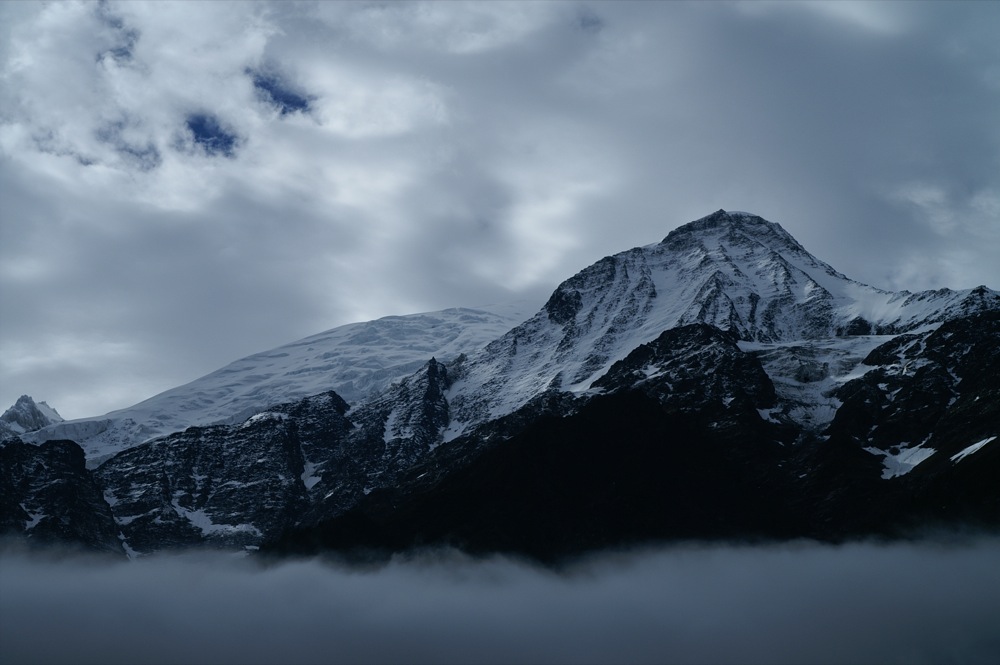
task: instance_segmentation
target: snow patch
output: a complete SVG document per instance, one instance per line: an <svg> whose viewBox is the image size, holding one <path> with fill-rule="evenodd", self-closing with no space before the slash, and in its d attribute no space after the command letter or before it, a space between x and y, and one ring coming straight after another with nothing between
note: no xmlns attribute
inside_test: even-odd
<svg viewBox="0 0 1000 665"><path fill-rule="evenodd" d="M989 443L998 438L996 436L992 436L977 442L964 449L950 458L953 463L955 463L976 452Z"/></svg>
<svg viewBox="0 0 1000 665"><path fill-rule="evenodd" d="M29 515L29 519L25 524L24 531L30 531L41 522L41 520L48 516L41 512L34 512L27 508L26 508L23 503L19 505Z"/></svg>
<svg viewBox="0 0 1000 665"><path fill-rule="evenodd" d="M268 420L283 421L287 419L287 415L277 412L261 412L250 417L240 426L244 429Z"/></svg>
<svg viewBox="0 0 1000 665"><path fill-rule="evenodd" d="M773 413L781 410L774 408L770 408L768 409L757 409L758 413L763 420L771 422L780 424L781 421L774 417Z"/></svg>
<svg viewBox="0 0 1000 665"><path fill-rule="evenodd" d="M835 390L849 381L863 376L874 368L864 365L862 361L874 349L892 339L895 336L852 336L817 340L800 340L788 342L768 343L740 341L738 345L741 350L755 355L774 384L779 403L778 407L758 411L763 419L778 422L775 416L781 414L801 424L807 429L818 432L832 421L842 402L833 395ZM802 381L802 377L814 379Z"/></svg>
<svg viewBox="0 0 1000 665"><path fill-rule="evenodd" d="M116 515L114 519L116 523L121 526L126 526L130 524L135 520L142 517L158 512L157 510L152 510L145 513L136 515L124 516Z"/></svg>
<svg viewBox="0 0 1000 665"><path fill-rule="evenodd" d="M62 422L64 420L60 414L55 409L48 405L45 401L35 403L35 405L39 412L52 423Z"/></svg>
<svg viewBox="0 0 1000 665"><path fill-rule="evenodd" d="M140 557L141 555L133 549L130 546L126 538L122 532L119 532L118 537L126 554L128 559L134 560Z"/></svg>
<svg viewBox="0 0 1000 665"><path fill-rule="evenodd" d="M867 452L884 457L882 479L889 479L905 475L936 452L934 448L923 448L922 444L911 448L901 448L895 453L872 447L864 448Z"/></svg>
<svg viewBox="0 0 1000 665"><path fill-rule="evenodd" d="M304 464L304 470L300 477L306 489L309 490L322 480L323 477L315 475L317 465L311 462L307 461Z"/></svg>
<svg viewBox="0 0 1000 665"><path fill-rule="evenodd" d="M394 433L396 426L396 422L398 417L397 413L397 409L393 409L387 416L384 424L383 437L383 443L388 444L395 438Z"/></svg>
<svg viewBox="0 0 1000 665"><path fill-rule="evenodd" d="M226 535L236 533L249 533L257 537L264 537L261 531L251 524L244 523L235 525L214 523L211 518L204 509L190 510L181 506L176 495L172 501L172 505L178 515L186 519L206 536L219 535Z"/></svg>

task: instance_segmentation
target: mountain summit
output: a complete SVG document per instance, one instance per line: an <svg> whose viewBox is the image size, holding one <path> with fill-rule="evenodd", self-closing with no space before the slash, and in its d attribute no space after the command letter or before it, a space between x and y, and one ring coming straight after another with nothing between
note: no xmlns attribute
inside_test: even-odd
<svg viewBox="0 0 1000 665"><path fill-rule="evenodd" d="M17 401L0 416L0 433L6 432L16 434L22 434L35 431L50 425L64 421L57 411L44 402L37 403L28 395L22 395Z"/></svg>
<svg viewBox="0 0 1000 665"><path fill-rule="evenodd" d="M853 281L811 255L783 228L756 215L720 211L673 230L662 242L607 256L559 285L541 311L468 359L452 392L454 422L446 436L455 437L476 423L509 413L546 390L561 390L579 393L589 390L593 382L636 347L655 339L666 329L698 323L729 331L741 341L778 344L816 341L847 336L897 334L942 321L959 314L1000 308L1000 294L982 288L966 291L888 292Z"/></svg>
<svg viewBox="0 0 1000 665"><path fill-rule="evenodd" d="M238 361L195 381L103 418L55 423L8 440L0 450L1 526L16 533L66 539L135 555L192 544L305 552L321 549L394 551L421 544L447 543L476 551L511 551L544 558L659 538L821 538L898 534L930 525L974 524L1000 528L1000 443L1000 294L984 287L962 291L888 292L850 279L813 256L780 226L750 213L719 211L671 231L663 241L605 257L561 283L533 317L460 309L352 324ZM70 504L89 506L67 524L52 518Z"/></svg>

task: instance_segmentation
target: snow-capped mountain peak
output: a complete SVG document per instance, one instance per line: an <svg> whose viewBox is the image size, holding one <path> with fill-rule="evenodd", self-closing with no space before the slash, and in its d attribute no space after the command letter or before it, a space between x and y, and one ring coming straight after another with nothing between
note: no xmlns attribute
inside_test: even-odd
<svg viewBox="0 0 1000 665"><path fill-rule="evenodd" d="M711 243L712 238L724 237L730 242L738 242L742 239L757 242L770 248L787 247L807 254L806 250L780 225L753 214L745 212L726 211L721 209L711 214L670 231L660 244L678 248L683 245Z"/></svg>
<svg viewBox="0 0 1000 665"><path fill-rule="evenodd" d="M914 294L884 291L850 279L810 254L784 228L753 214L719 211L673 230L663 241L603 258L560 284L540 312L470 358L451 390L452 422L445 437L456 437L476 424L509 413L539 394L553 388L579 393L590 390L592 383L636 347L656 339L661 332L677 326L702 323L733 332L741 341L771 344L827 339L848 335L896 334L939 322L962 311L1000 307L1000 294L985 288L959 292L944 290Z"/></svg>
<svg viewBox="0 0 1000 665"><path fill-rule="evenodd" d="M11 432L18 434L35 431L47 426L64 421L57 411L43 401L36 403L29 395L22 395L17 401L0 416L0 427L5 427Z"/></svg>

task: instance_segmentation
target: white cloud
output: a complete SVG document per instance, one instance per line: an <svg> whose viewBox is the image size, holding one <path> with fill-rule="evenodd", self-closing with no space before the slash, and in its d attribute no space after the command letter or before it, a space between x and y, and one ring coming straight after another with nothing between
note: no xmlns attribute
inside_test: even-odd
<svg viewBox="0 0 1000 665"><path fill-rule="evenodd" d="M1000 247L1000 197L995 189L989 188L968 193L961 193L941 182L911 181L898 186L888 192L887 197L894 205L904 208L916 227L922 229L933 238L934 247L932 252L924 246L914 247L905 252L891 269L892 275L891 284L893 288L915 290L945 287L966 288L978 285L970 283L976 279L969 275L978 269L979 253L974 247Z"/></svg>
<svg viewBox="0 0 1000 665"><path fill-rule="evenodd" d="M510 252L479 264L479 272L515 290L541 283L556 283L569 276L561 273L567 253L580 247L585 233L586 206L593 201L613 195L620 171L615 148L599 136L586 136L587 128L568 119L551 118L539 122L529 130L514 132L505 138L503 155L496 159L495 176L509 188L514 201L506 211L505 228L510 237Z"/></svg>
<svg viewBox="0 0 1000 665"><path fill-rule="evenodd" d="M318 58L303 68L304 83L320 97L315 103L315 114L324 128L346 138L359 139L392 136L407 133L423 125L435 125L447 122L448 114L443 90L429 81L386 74L378 71L352 70L329 63Z"/></svg>
<svg viewBox="0 0 1000 665"><path fill-rule="evenodd" d="M77 390L65 396L60 407L69 413L100 413L107 403L132 403L158 384L139 369L148 362L147 356L155 351L125 339L104 339L99 332L52 331L29 340L16 339L0 342L0 372L11 385L33 388L35 383L66 381L83 385L89 382L88 377L105 372L108 367L125 368L118 372L115 381L93 385L87 390Z"/></svg>
<svg viewBox="0 0 1000 665"><path fill-rule="evenodd" d="M346 20L355 38L372 43L381 49L405 51L416 48L459 54L474 54L492 51L512 45L544 27L560 10L558 3L535 3L511 1L478 2L466 1L444 3L426 2L375 4L366 5L355 11L350 10ZM323 13L333 10L333 23L344 20L342 8L322 7Z"/></svg>
<svg viewBox="0 0 1000 665"><path fill-rule="evenodd" d="M895 3L872 0L811 0L807 2L797 2L790 0L757 0L753 2L736 3L738 7L747 14L755 15L778 12L793 12L812 15L817 18L834 22L870 33L889 36L899 34L909 27L910 23L906 3Z"/></svg>
<svg viewBox="0 0 1000 665"><path fill-rule="evenodd" d="M921 220L931 226L936 233L943 235L953 231L958 222L947 192L942 185L932 183L912 182L901 186L891 195L895 199L918 209Z"/></svg>

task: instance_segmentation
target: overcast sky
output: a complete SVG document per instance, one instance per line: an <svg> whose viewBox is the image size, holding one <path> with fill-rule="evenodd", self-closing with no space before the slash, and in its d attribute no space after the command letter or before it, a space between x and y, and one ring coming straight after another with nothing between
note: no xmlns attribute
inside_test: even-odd
<svg viewBox="0 0 1000 665"><path fill-rule="evenodd" d="M389 315L525 299L539 306L558 283L602 256L662 239L671 229L720 208L751 211L783 225L809 250L849 276L888 290L1000 285L1000 3L756 2L747 3L445 2L433 3L0 3L0 411L25 392L75 418L124 407L237 359L341 324Z"/></svg>

